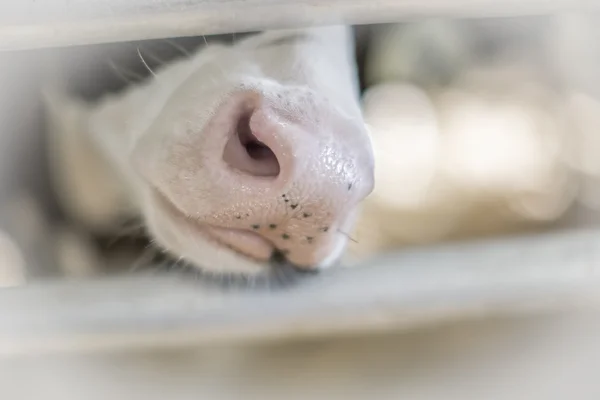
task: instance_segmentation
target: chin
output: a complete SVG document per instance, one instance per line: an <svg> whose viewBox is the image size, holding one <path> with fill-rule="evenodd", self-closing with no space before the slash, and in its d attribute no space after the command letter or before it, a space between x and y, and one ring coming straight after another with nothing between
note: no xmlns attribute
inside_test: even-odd
<svg viewBox="0 0 600 400"><path fill-rule="evenodd" d="M195 272L214 277L230 277L253 278L286 275L313 274L336 264L341 257L348 242L341 236L335 243L328 255L317 265L309 269L297 266L289 262L283 253L272 244L252 232L248 232L214 226L200 222L182 212L157 191L151 191L145 200L142 208L148 231L156 245L167 253L167 258L173 260L175 265L181 265Z"/></svg>
<svg viewBox="0 0 600 400"><path fill-rule="evenodd" d="M197 221L181 212L177 209L160 194L154 193L144 201L143 211L148 231L156 245L163 249L171 258L180 261L198 271L218 275L228 275L255 276L269 273L270 262L274 249L267 251L262 247L262 254L243 251L244 247L237 245L234 239L237 233L232 230L230 238L224 238L214 233L218 228Z"/></svg>

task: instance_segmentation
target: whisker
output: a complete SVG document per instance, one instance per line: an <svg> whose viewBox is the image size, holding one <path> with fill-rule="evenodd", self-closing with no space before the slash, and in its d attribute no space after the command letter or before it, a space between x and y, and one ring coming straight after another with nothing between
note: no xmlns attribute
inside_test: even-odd
<svg viewBox="0 0 600 400"><path fill-rule="evenodd" d="M161 67L167 63L167 62L159 57L153 52L152 52L146 47L140 46L139 49L143 49L144 53L145 53L147 58L149 58L154 61L158 64L158 67Z"/></svg>
<svg viewBox="0 0 600 400"><path fill-rule="evenodd" d="M143 236L145 229L144 224L133 218L130 223L126 221L123 225L113 236L106 244L108 248L113 247L118 241L126 239L134 239ZM130 224L130 226L126 225Z"/></svg>
<svg viewBox="0 0 600 400"><path fill-rule="evenodd" d="M166 42L171 45L171 46L177 50L178 50L185 56L189 58L190 57L190 53L182 46L175 42L169 39L162 39Z"/></svg>
<svg viewBox="0 0 600 400"><path fill-rule="evenodd" d="M350 240L355 243L358 243L358 240L355 239L349 234L338 229L337 232L340 233L345 236Z"/></svg>
<svg viewBox="0 0 600 400"><path fill-rule="evenodd" d="M155 257L158 252L159 252L157 248L150 243L149 243L143 251L141 255L133 262L131 268L130 266L129 272L134 272L139 270L142 268L146 268Z"/></svg>
<svg viewBox="0 0 600 400"><path fill-rule="evenodd" d="M133 72L121 67L117 66L115 62L111 58L108 62L109 67L121 78L127 83L129 84L138 82L144 79L143 77ZM133 81L131 77L134 77Z"/></svg>
<svg viewBox="0 0 600 400"><path fill-rule="evenodd" d="M139 45L137 48L137 52L139 57L146 68L155 78L157 77L153 70L149 67L147 63L143 57L140 50L140 49Z"/></svg>

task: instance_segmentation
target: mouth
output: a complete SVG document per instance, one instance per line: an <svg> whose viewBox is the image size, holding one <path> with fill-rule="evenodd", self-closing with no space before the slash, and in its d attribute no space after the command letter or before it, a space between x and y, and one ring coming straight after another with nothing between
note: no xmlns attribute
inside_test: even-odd
<svg viewBox="0 0 600 400"><path fill-rule="evenodd" d="M278 251L274 245L256 233L237 229L214 226L200 222L182 212L164 195L159 190L154 190L153 195L156 205L177 228L187 234L201 238L209 242L217 248L231 251L253 262L260 264L267 264Z"/></svg>
<svg viewBox="0 0 600 400"><path fill-rule="evenodd" d="M285 254L265 239L252 232L211 226L197 221L181 212L169 199L158 190L153 190L152 196L156 206L166 218L180 230L202 239L221 251L228 251L255 266L254 272L228 271L215 272L204 268L201 264L193 262L182 262L182 258L177 255L162 252L158 259L158 270L167 273L178 272L187 276L191 275L195 282L207 284L222 289L232 288L246 290L252 290L286 288L299 282L309 276L315 275L318 271L299 267L288 260Z"/></svg>

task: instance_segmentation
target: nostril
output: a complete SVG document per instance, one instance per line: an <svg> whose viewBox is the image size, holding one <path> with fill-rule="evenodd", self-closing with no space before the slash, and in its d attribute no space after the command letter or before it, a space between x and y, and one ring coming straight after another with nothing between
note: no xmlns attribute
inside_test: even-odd
<svg viewBox="0 0 600 400"><path fill-rule="evenodd" d="M236 131L241 144L244 146L247 153L252 159L256 160L277 161L276 157L272 150L265 144L259 141L253 134L250 127L250 115L243 115L238 122Z"/></svg>
<svg viewBox="0 0 600 400"><path fill-rule="evenodd" d="M280 170L280 165L275 154L268 146L257 139L250 126L250 120L252 115L251 111L240 116L237 122L235 131L228 141L224 149L223 160L230 166L238 170L254 176L269 177L278 177Z"/></svg>

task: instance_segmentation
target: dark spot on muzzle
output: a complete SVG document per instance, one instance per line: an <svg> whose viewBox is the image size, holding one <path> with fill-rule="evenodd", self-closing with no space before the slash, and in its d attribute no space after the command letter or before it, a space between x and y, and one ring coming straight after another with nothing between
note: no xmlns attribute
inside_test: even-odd
<svg viewBox="0 0 600 400"><path fill-rule="evenodd" d="M270 264L272 265L275 270L290 270L297 274L304 275L314 275L318 274L319 270L315 269L302 267L292 263L288 260L286 255L290 252L286 250L277 250L273 252L270 260Z"/></svg>

